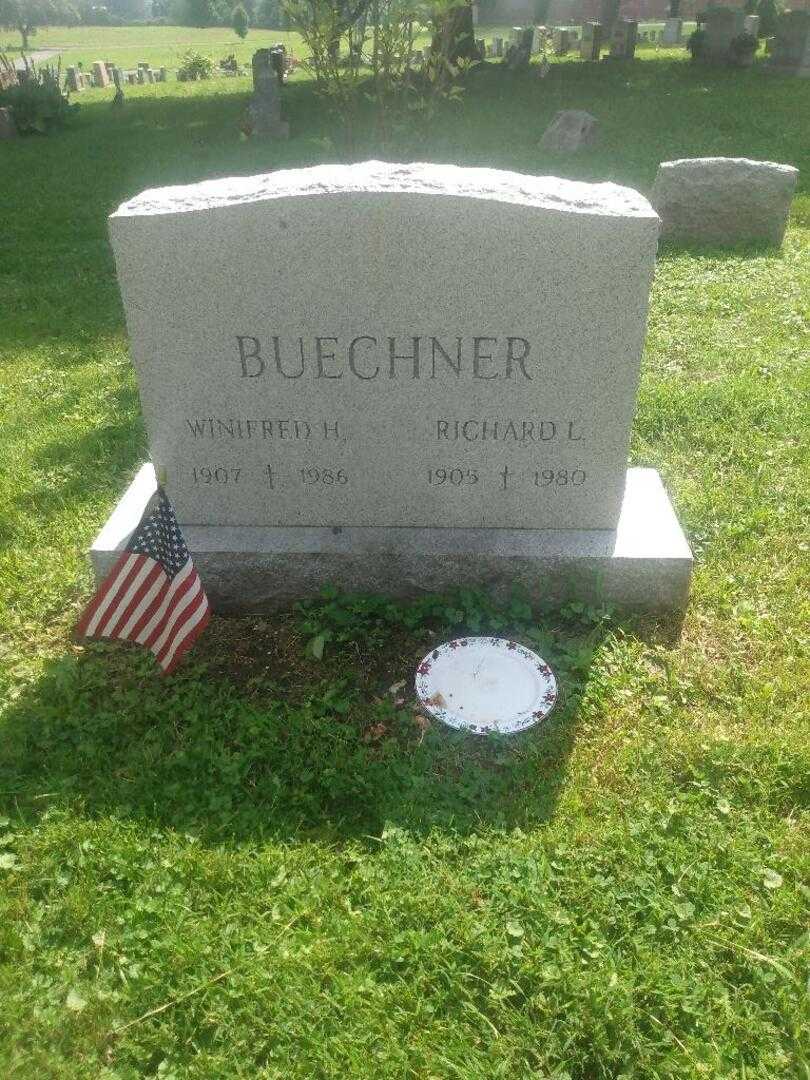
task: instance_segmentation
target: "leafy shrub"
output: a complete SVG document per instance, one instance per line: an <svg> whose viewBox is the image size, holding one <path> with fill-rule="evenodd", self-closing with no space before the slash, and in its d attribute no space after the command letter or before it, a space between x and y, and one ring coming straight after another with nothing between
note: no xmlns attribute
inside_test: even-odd
<svg viewBox="0 0 810 1080"><path fill-rule="evenodd" d="M707 40L707 34L705 30L701 29L696 29L690 36L686 43L686 47L691 56L692 60L697 60L702 56Z"/></svg>
<svg viewBox="0 0 810 1080"><path fill-rule="evenodd" d="M78 110L78 104L71 104L60 88L60 69L44 68L38 69L31 65L27 65L25 77L19 84L8 87L0 93L0 106L11 108L15 124L20 134L40 133L45 134L64 125L72 113Z"/></svg>
<svg viewBox="0 0 810 1080"><path fill-rule="evenodd" d="M214 67L213 61L209 57L193 50L189 50L182 55L180 65L178 69L178 80L183 81L195 81L208 79L212 76Z"/></svg>

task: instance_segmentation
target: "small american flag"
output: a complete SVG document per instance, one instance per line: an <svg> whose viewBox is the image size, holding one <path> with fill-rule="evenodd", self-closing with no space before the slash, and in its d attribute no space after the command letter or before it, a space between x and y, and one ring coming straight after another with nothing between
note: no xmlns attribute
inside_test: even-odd
<svg viewBox="0 0 810 1080"><path fill-rule="evenodd" d="M152 650L165 675L173 671L183 655L207 626L210 618L210 606L180 531L173 509L162 489L158 489L158 503L151 503L122 553L81 618L76 628L77 637L102 638L133 641Z"/></svg>

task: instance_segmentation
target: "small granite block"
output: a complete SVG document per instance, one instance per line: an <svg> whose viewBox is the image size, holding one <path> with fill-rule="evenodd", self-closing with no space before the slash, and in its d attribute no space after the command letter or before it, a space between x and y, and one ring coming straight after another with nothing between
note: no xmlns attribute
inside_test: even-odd
<svg viewBox="0 0 810 1080"><path fill-rule="evenodd" d="M557 152L571 152L592 144L597 137L599 122L593 115L581 110L562 110L556 113L541 139L540 144L542 149Z"/></svg>
<svg viewBox="0 0 810 1080"><path fill-rule="evenodd" d="M663 236L677 240L698 240L723 244L733 244L748 240L761 240L781 246L788 220L791 201L799 174L797 169L789 165L739 158L717 158L681 159L660 164L650 198L661 219Z"/></svg>
<svg viewBox="0 0 810 1080"><path fill-rule="evenodd" d="M352 592L374 592L407 598L462 586L481 587L497 595L507 595L514 585L522 587L537 604L555 604L570 599L654 612L683 612L687 603L693 556L656 470L645 468L630 468L620 516L616 530L466 528L180 526L212 604L220 612L281 609L300 599L316 597L327 584ZM94 542L90 554L97 580L107 574L157 489L152 464L144 464Z"/></svg>

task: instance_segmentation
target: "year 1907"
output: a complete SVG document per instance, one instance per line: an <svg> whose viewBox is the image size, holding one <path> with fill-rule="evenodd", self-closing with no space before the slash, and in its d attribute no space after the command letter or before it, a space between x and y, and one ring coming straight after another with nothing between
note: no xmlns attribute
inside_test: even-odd
<svg viewBox="0 0 810 1080"><path fill-rule="evenodd" d="M220 466L212 467L205 466L201 467L194 467L192 471L193 481L196 484L217 484L238 483L241 472L241 468L231 468Z"/></svg>

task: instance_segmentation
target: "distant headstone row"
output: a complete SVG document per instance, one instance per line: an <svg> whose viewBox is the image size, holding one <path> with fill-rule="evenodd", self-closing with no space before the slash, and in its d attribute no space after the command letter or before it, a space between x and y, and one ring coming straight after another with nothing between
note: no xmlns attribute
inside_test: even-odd
<svg viewBox="0 0 810 1080"><path fill-rule="evenodd" d="M91 66L92 72L85 72L77 66L70 66L66 69L65 88L72 93L91 88L106 88L113 84L119 87L124 84L131 85L168 82L168 68L162 67L155 69L146 62L139 62L135 70L124 70L108 61L94 61Z"/></svg>

